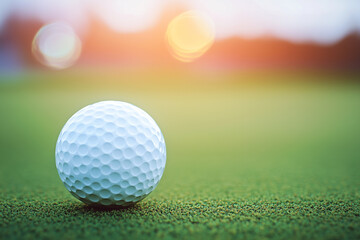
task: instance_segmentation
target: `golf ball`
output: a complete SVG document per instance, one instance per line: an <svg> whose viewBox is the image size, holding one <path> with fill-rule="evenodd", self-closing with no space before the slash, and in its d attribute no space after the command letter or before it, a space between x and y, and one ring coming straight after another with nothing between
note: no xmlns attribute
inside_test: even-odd
<svg viewBox="0 0 360 240"><path fill-rule="evenodd" d="M78 199L88 204L115 206L129 206L143 199L155 189L161 179L166 163L166 150L164 138L157 124L146 112L131 104L118 101L103 101L85 107L74 114L63 127L57 140L55 153L57 170L62 181L69 192Z"/></svg>

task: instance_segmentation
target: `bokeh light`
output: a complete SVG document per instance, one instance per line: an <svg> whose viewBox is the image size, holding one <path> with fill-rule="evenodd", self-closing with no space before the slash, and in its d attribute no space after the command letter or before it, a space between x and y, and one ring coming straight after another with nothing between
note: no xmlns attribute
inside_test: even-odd
<svg viewBox="0 0 360 240"><path fill-rule="evenodd" d="M172 55L177 59L184 62L190 62L202 56L212 45L214 41L215 36L215 32L214 25L211 19L204 14L200 12L196 11L187 11L174 18L170 23L166 32L166 36Z"/></svg>
<svg viewBox="0 0 360 240"><path fill-rule="evenodd" d="M68 25L64 23L56 22L44 26L38 31L33 40L32 47L32 52L36 59L43 64L49 67L56 69L64 69L69 67L73 65L79 57L81 52L81 42L80 40L72 28Z"/></svg>

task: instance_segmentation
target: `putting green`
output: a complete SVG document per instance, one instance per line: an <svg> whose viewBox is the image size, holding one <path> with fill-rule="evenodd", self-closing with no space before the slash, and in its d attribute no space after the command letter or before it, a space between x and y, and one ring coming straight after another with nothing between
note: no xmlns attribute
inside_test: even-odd
<svg viewBox="0 0 360 240"><path fill-rule="evenodd" d="M347 80L358 79L359 75L300 73L267 73L197 74L169 72L117 73L113 71L66 71L62 72L34 72L16 76L1 77L0 88L0 239L79 239L84 238L99 239L114 238L147 239L154 238L181 239L360 239L360 233L360 123L360 84ZM125 209L94 209L84 205L69 194L58 177L55 165L54 150L57 137L63 125L74 112L88 104L109 99L130 102L144 109L155 119L162 130L167 144L168 158L163 178L154 192L144 200L133 207Z"/></svg>

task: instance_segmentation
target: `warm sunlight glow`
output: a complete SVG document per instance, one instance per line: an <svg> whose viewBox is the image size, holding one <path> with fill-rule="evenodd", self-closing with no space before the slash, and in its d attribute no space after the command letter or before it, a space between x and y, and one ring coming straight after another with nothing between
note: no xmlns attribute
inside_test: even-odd
<svg viewBox="0 0 360 240"><path fill-rule="evenodd" d="M168 27L166 34L167 39L172 55L177 59L184 62L189 62L193 61L201 56L210 48L214 41L215 36L215 32L213 22L207 16L202 13L195 11L189 11L179 15L171 21Z"/></svg>
<svg viewBox="0 0 360 240"><path fill-rule="evenodd" d="M32 45L32 51L34 56L43 64L52 68L57 69L63 69L72 66L76 61L80 55L81 49L81 43L78 37L75 33L73 29L69 26L63 23L53 23L44 26L38 31L34 38Z"/></svg>
<svg viewBox="0 0 360 240"><path fill-rule="evenodd" d="M159 5L159 0L133 0L129 1L125 0L105 0L101 1L94 1L93 6L94 10L98 15L109 27L118 32L131 33L142 31L147 29L155 24L160 14L161 8Z"/></svg>

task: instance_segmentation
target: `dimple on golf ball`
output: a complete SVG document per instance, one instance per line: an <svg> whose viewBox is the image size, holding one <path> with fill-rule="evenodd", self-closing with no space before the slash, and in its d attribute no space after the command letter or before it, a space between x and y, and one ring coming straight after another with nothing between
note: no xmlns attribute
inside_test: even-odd
<svg viewBox="0 0 360 240"><path fill-rule="evenodd" d="M69 192L80 200L88 204L114 206L129 206L141 200L151 193L158 184L162 176L166 162L166 150L164 138L157 124L146 112L131 104L118 101L103 101L85 107L74 114L67 122L61 131L56 144L56 165L60 178Z"/></svg>

